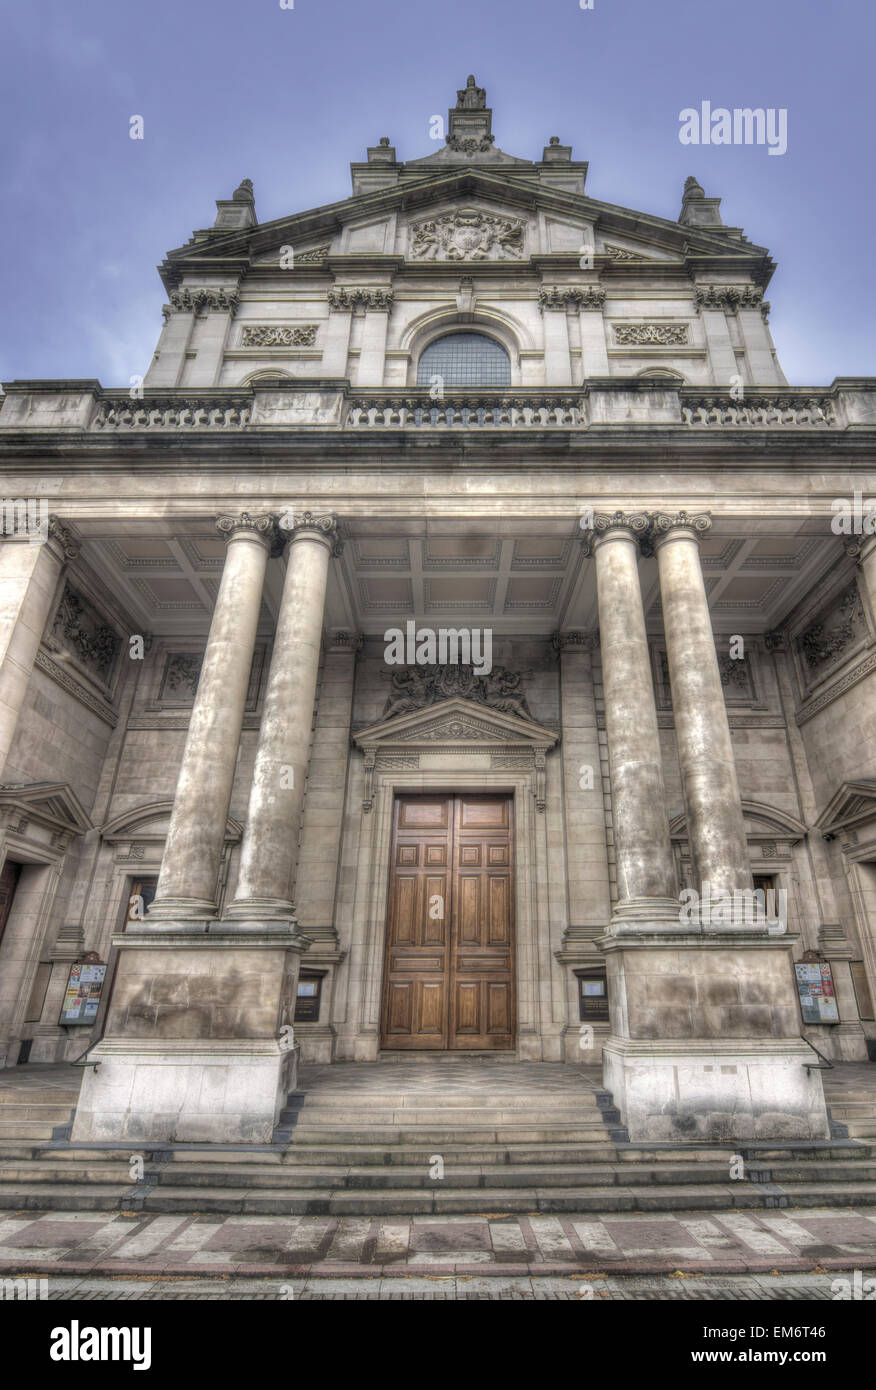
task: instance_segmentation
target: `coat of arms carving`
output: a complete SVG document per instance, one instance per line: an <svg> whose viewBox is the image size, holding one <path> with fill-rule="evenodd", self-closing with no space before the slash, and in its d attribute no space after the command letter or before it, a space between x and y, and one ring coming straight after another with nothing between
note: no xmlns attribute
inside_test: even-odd
<svg viewBox="0 0 876 1390"><path fill-rule="evenodd" d="M519 259L523 255L525 222L521 219L509 219L472 209L464 209L414 224L411 230L411 256L416 259L461 261Z"/></svg>

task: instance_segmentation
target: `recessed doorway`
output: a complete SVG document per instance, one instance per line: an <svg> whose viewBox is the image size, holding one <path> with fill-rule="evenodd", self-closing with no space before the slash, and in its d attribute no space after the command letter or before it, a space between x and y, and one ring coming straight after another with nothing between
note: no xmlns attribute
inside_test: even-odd
<svg viewBox="0 0 876 1390"><path fill-rule="evenodd" d="M388 1050L508 1050L514 1048L515 1032L513 937L513 803L511 795L462 794L398 795L394 802L381 1036L381 1046Z"/></svg>

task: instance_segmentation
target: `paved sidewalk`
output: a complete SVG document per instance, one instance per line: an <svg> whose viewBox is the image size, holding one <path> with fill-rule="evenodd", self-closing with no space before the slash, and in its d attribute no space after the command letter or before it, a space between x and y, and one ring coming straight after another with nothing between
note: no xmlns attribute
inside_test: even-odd
<svg viewBox="0 0 876 1390"><path fill-rule="evenodd" d="M623 1213L594 1216L495 1215L399 1217L296 1217L76 1212L11 1212L0 1217L0 1273L56 1274L271 1276L382 1278L402 1274L444 1276L536 1276L593 1273L627 1274L817 1272L876 1268L876 1208L801 1208L762 1212Z"/></svg>

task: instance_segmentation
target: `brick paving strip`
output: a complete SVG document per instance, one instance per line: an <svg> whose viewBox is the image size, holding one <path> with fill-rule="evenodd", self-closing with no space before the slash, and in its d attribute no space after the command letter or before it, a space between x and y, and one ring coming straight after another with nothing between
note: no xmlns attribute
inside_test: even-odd
<svg viewBox="0 0 876 1390"><path fill-rule="evenodd" d="M537 1277L571 1275L670 1275L677 1271L705 1275L753 1275L876 1269L876 1205L871 1207L783 1209L772 1212L707 1212L587 1214L474 1215L402 1217L298 1217L76 1212L11 1212L0 1215L0 1274L147 1276L282 1276L314 1279L410 1277Z"/></svg>

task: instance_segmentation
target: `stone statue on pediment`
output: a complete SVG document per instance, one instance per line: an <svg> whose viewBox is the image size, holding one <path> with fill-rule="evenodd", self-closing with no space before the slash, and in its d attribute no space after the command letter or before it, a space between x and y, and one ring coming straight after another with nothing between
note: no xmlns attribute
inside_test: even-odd
<svg viewBox="0 0 876 1390"><path fill-rule="evenodd" d="M468 75L466 89L457 91L458 99L457 110L482 110L486 108L486 96L485 89L477 88L474 75Z"/></svg>

